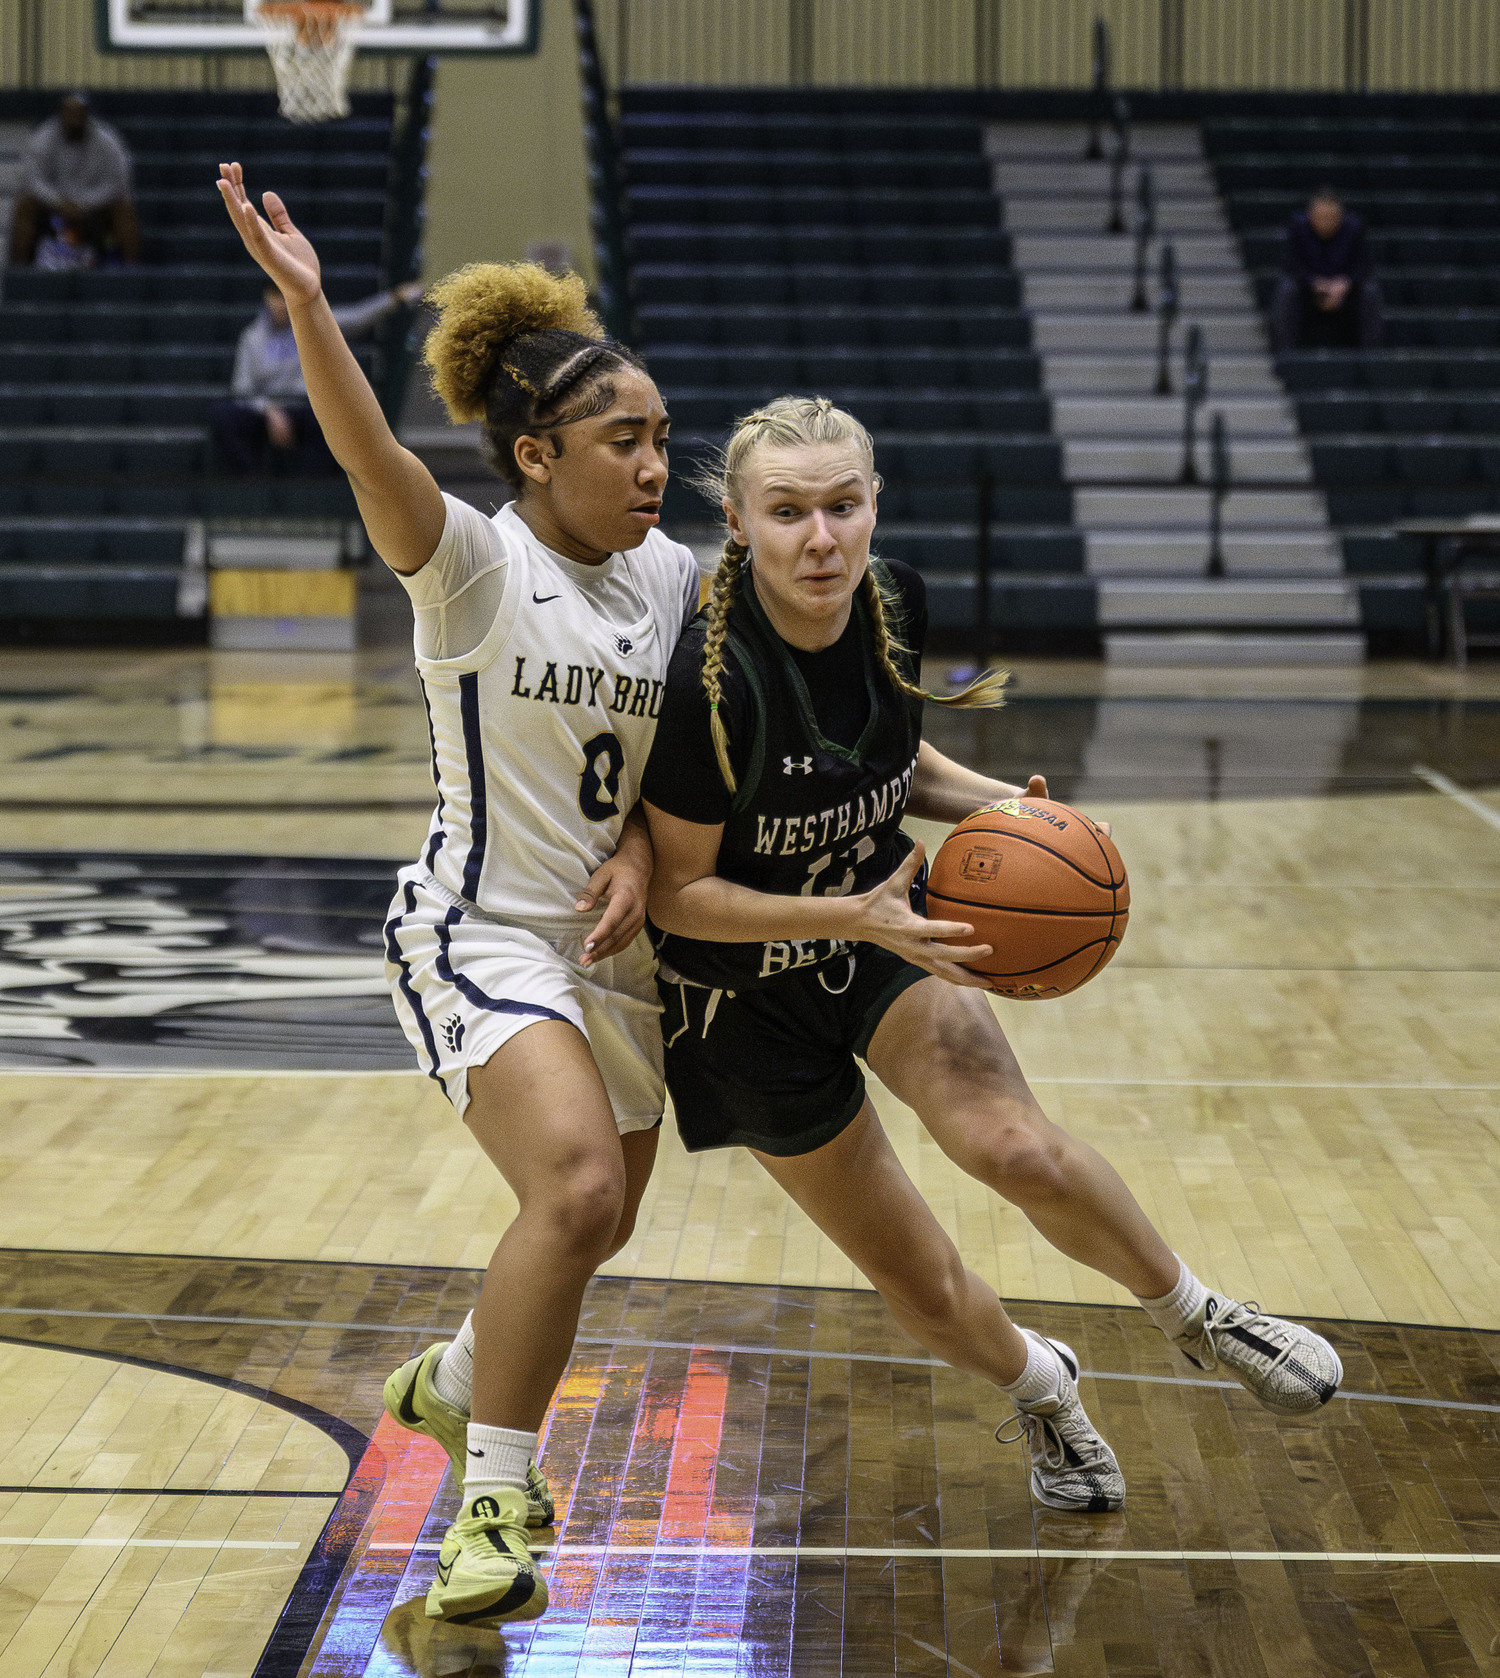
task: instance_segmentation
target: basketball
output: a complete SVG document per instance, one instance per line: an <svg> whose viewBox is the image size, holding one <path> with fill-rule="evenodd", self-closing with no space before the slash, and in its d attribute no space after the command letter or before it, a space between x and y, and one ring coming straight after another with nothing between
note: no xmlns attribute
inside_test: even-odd
<svg viewBox="0 0 1500 1678"><path fill-rule="evenodd" d="M1124 935L1129 913L1129 886L1123 862L1112 840L1088 816L1054 800L1013 798L974 812L948 836L931 865L927 889L928 916L973 924L973 942L992 945L992 954L967 967L988 980L992 991L1021 1001L1068 995L1108 964Z"/></svg>

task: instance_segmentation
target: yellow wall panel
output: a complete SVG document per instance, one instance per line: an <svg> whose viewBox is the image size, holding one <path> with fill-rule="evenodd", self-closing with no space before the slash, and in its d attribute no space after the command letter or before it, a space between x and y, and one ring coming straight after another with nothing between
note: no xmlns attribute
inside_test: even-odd
<svg viewBox="0 0 1500 1678"><path fill-rule="evenodd" d="M1500 0L594 0L605 69L614 83L785 86L803 78L819 85L972 86L982 81L1017 88L1078 88L1089 82L1091 25L1096 14L1110 24L1116 87L1154 89L1176 74L1176 36L1170 27L1163 51L1163 20L1181 19L1181 86L1192 89L1342 89L1365 57L1372 91L1500 91ZM94 0L0 0L0 85L207 89L269 89L273 78L263 55L101 54L96 47ZM355 60L355 88L398 91L406 83L407 60L366 55ZM543 0L543 27L571 34L571 0ZM1367 50L1348 40L1348 26L1368 17ZM497 60L473 60L473 77L500 76Z"/></svg>
<svg viewBox="0 0 1500 1678"><path fill-rule="evenodd" d="M1344 84L1345 58L1344 40L1345 0L1213 0L1184 0L1184 86L1189 88L1304 89L1341 89Z"/></svg>
<svg viewBox="0 0 1500 1678"><path fill-rule="evenodd" d="M1445 92L1493 90L1500 87L1500 2L1489 0L1370 0L1371 32L1369 83L1372 90L1403 90Z"/></svg>
<svg viewBox="0 0 1500 1678"><path fill-rule="evenodd" d="M210 572L210 613L219 617L253 617L350 616L354 612L356 595L354 572L346 570L312 571L235 570L225 569Z"/></svg>
<svg viewBox="0 0 1500 1678"><path fill-rule="evenodd" d="M1160 7L1156 0L1004 0L1001 11L1001 85L1009 87L1081 87L1089 85L1092 61L1092 29L1095 16L1103 17L1111 33L1112 83L1118 87L1156 87L1160 70Z"/></svg>

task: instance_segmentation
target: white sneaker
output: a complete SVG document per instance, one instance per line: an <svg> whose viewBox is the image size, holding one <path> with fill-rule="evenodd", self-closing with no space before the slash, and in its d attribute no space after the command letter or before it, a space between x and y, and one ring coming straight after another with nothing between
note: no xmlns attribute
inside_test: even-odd
<svg viewBox="0 0 1500 1678"><path fill-rule="evenodd" d="M1173 1343L1202 1371L1225 1367L1265 1408L1284 1415L1304 1415L1326 1404L1335 1394L1344 1376L1341 1361L1329 1342L1305 1326L1265 1314L1255 1302L1242 1303L1210 1293Z"/></svg>
<svg viewBox="0 0 1500 1678"><path fill-rule="evenodd" d="M1017 1407L1015 1415L995 1431L997 1441L1007 1444L1026 1439L1032 1459L1031 1489L1038 1501L1052 1509L1099 1514L1122 1509L1125 1498L1125 1484L1115 1456L1087 1417L1076 1389L1079 1362L1069 1346L1049 1338L1044 1341L1055 1353L1062 1367L1059 1391L1055 1396ZM1043 1339L1025 1328L1021 1332L1034 1341Z"/></svg>

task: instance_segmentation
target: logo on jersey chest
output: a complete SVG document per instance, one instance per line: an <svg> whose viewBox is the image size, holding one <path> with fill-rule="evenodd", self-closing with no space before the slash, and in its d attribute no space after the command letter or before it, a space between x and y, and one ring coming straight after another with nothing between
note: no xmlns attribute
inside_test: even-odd
<svg viewBox="0 0 1500 1678"><path fill-rule="evenodd" d="M902 815L916 764L915 757L905 770L837 805L795 817L756 815L755 854L786 857L826 848ZM790 776L800 769L802 760L785 757L783 773Z"/></svg>
<svg viewBox="0 0 1500 1678"><path fill-rule="evenodd" d="M623 716L657 718L665 685L663 681L618 675L591 666L547 660L541 674L526 680L527 656L515 656L512 697L559 705L597 708ZM621 654L628 654L634 646L626 636L614 637Z"/></svg>
<svg viewBox="0 0 1500 1678"><path fill-rule="evenodd" d="M811 755L806 755L797 760L789 755L783 757L783 774L789 776L795 773L811 775L813 767L813 759Z"/></svg>

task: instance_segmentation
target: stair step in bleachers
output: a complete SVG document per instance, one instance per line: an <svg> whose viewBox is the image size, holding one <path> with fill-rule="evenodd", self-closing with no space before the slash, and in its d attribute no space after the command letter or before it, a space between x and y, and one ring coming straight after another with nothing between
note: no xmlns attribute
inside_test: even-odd
<svg viewBox="0 0 1500 1678"><path fill-rule="evenodd" d="M1358 601L1346 578L1292 407L1279 386L1255 300L1193 126L1137 125L1125 185L1132 194L1141 165L1152 168L1159 236L1174 243L1182 304L1172 374L1175 396L1155 395L1160 327L1154 312L1132 311L1134 242L1109 233L1108 165L1085 161L1082 125L995 122L985 140L1032 323L1034 341L1053 417L1108 657L1133 659L1142 645L1168 649L1168 662L1219 654L1226 635L1264 662L1346 656L1349 632L1358 628ZM1207 578L1209 492L1180 482L1183 460L1180 346L1187 321L1202 327L1208 350L1209 406L1222 412L1230 430L1236 486L1223 503L1225 577ZM1208 467L1201 432L1193 464L1202 478ZM1149 252L1154 302L1157 250Z"/></svg>
<svg viewBox="0 0 1500 1678"><path fill-rule="evenodd" d="M350 120L311 127L289 126L263 94L101 93L96 104L133 147L142 265L62 272L8 268L0 295L0 613L20 620L162 621L202 611L201 588L185 587L192 530L216 519L322 521L352 517L353 502L343 476L233 478L217 469L209 431L213 406L227 395L236 341L259 307L266 279L244 253L213 186L221 159L243 161L252 192L274 187L318 244L326 292L338 304L379 290L391 165L392 102L386 95L357 95ZM369 369L369 346L357 343L356 352Z"/></svg>
<svg viewBox="0 0 1500 1678"><path fill-rule="evenodd" d="M716 549L715 514L683 481L694 461L723 439L735 418L777 394L825 395L856 414L873 432L882 485L877 550L925 571L933 624L952 629L972 622L982 480L988 480L994 618L1021 642L1063 635L1087 645L1095 632L1095 587L1087 577L1037 359L975 118L883 112L873 94L866 110L798 114L775 111L775 97L734 92L714 111L672 108L671 94L626 90L623 115L628 225L642 349L673 414L674 481L665 507L669 527L702 549Z"/></svg>
<svg viewBox="0 0 1500 1678"><path fill-rule="evenodd" d="M1367 622L1386 647L1419 650L1425 638L1421 545L1390 528L1402 519L1461 517L1500 510L1500 264L1499 124L1480 111L1417 112L1377 97L1314 116L1303 113L1281 121L1230 115L1204 124L1205 142L1261 306L1268 306L1280 274L1284 226L1316 186L1330 182L1367 224L1367 245L1385 304L1386 338L1378 350L1302 349L1280 355L1278 368L1307 440L1312 468L1340 537L1348 570L1359 582ZM1496 609L1479 602L1475 619Z"/></svg>

